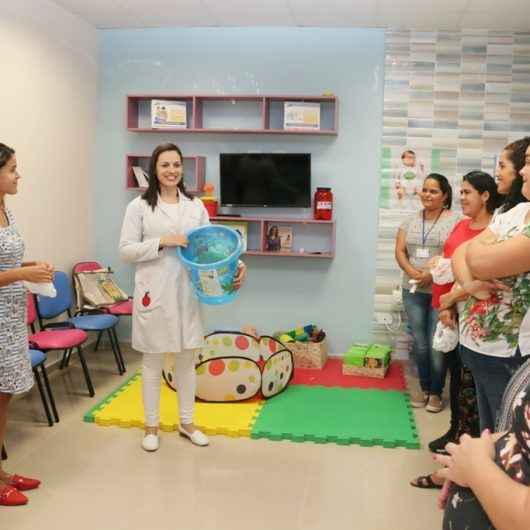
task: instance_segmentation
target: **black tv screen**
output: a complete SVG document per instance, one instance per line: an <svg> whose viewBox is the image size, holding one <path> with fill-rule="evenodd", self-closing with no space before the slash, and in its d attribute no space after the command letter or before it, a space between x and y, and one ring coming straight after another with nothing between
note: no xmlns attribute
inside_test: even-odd
<svg viewBox="0 0 530 530"><path fill-rule="evenodd" d="M300 154L260 153L240 153L220 154L220 193L222 206L289 207L297 207L306 208L311 206L311 155L307 153Z"/></svg>

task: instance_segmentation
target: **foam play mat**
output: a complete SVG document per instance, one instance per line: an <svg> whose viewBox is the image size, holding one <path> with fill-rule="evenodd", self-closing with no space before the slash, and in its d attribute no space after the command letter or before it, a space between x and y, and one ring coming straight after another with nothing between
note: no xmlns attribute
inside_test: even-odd
<svg viewBox="0 0 530 530"><path fill-rule="evenodd" d="M403 392L389 390L310 386L300 384L290 386L282 393L267 401L256 399L241 402L221 403L196 402L194 422L205 433L212 435L219 434L235 437L265 438L272 440L312 441L317 443L356 444L368 446L419 448L419 441L408 395ZM88 412L83 419L104 426L133 427L143 428L144 424L140 374L136 374ZM166 385L162 383L160 429L166 431L176 430L178 418L177 411L177 394Z"/></svg>
<svg viewBox="0 0 530 530"><path fill-rule="evenodd" d="M297 385L289 387L284 393L269 401L262 409L254 424L251 436L255 438L267 438L273 440L290 440L298 442L311 441L318 443L355 444L368 446L379 445L385 447L401 447L416 449L420 447L416 426L408 395L397 391L366 390L351 388L329 388Z"/></svg>
<svg viewBox="0 0 530 530"><path fill-rule="evenodd" d="M211 435L220 434L235 437L248 437L256 417L263 404L261 400L255 399L244 402L234 403L196 403L194 421L197 426L206 433ZM141 375L138 373L90 410L85 416L83 420L103 426L135 427L144 428L144 413L142 401ZM160 407L160 429L164 431L173 431L177 429L178 423L178 399L177 394L162 383Z"/></svg>
<svg viewBox="0 0 530 530"><path fill-rule="evenodd" d="M376 389L406 391L406 383L401 363L393 361L390 365L388 372L385 377L381 379L370 377L365 377L342 374L342 359L328 359L325 366L322 370L296 368L291 385L302 385L334 387Z"/></svg>

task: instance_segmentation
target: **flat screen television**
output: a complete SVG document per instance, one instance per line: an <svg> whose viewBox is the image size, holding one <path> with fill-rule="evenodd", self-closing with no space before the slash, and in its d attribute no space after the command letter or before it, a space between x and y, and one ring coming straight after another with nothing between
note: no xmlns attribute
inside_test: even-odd
<svg viewBox="0 0 530 530"><path fill-rule="evenodd" d="M307 208L311 206L311 155L307 153L221 153L220 158L220 194L222 206L271 207L290 207Z"/></svg>

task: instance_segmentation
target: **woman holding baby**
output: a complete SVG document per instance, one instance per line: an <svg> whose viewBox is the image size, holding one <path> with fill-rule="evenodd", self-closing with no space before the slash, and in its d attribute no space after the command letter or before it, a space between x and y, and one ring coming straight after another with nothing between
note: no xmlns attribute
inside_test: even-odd
<svg viewBox="0 0 530 530"><path fill-rule="evenodd" d="M471 371L475 380L481 430L488 429L493 430L504 391L510 378L524 360L518 345L521 324L530 306L530 261L527 257L527 241L530 236L530 203L524 202L497 216L482 234L457 250L452 258L456 281L471 295L459 312L460 339L462 360ZM530 136L513 143L514 167L526 200L530 199Z"/></svg>

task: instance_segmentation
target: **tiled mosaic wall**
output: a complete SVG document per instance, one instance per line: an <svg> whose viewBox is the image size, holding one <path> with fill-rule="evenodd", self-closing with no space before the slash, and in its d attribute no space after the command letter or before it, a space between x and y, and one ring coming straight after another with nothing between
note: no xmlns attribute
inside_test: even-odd
<svg viewBox="0 0 530 530"><path fill-rule="evenodd" d="M426 159L431 170L441 172L451 180L456 197L458 197L458 183L466 172L476 169L482 169L493 174L496 158L503 146L513 140L530 134L530 33L506 33L482 31L442 32L432 33L390 30L386 34L385 63L385 88L378 252L377 257L377 278L375 307L378 314L388 313L395 310L390 291L399 283L399 269L394 260L394 242L397 226L406 214L398 210L392 200L392 168L405 148L415 150ZM397 340L396 348L398 355L403 355L409 346L405 333L388 333L386 325L375 324L375 338L384 341ZM399 325L398 313L393 311L392 325L397 329Z"/></svg>

